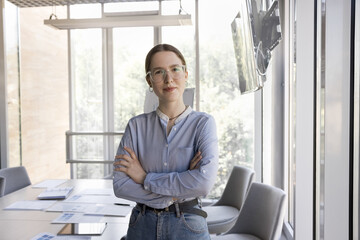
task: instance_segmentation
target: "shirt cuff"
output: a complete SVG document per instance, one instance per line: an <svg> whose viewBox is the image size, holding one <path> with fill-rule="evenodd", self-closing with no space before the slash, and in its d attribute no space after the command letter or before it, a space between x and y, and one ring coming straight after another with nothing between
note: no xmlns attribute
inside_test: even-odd
<svg viewBox="0 0 360 240"><path fill-rule="evenodd" d="M147 173L146 177L145 178L144 183L143 185L145 190L150 191L150 185L151 173Z"/></svg>

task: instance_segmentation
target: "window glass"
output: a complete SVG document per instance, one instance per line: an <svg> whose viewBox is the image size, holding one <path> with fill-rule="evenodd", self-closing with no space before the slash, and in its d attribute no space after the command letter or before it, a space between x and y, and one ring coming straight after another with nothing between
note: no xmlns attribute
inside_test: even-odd
<svg viewBox="0 0 360 240"><path fill-rule="evenodd" d="M16 6L9 2L5 0L5 6L6 10L5 15L5 21L6 25L5 29L6 33L6 53L7 75L7 88L8 110L8 119L9 149L9 158L8 167L18 166L21 165L21 135L20 131L21 127L20 108L21 108L20 101L20 92L19 59L19 55L18 48L19 50L18 19L18 10Z"/></svg>
<svg viewBox="0 0 360 240"><path fill-rule="evenodd" d="M219 197L222 193L234 165L239 165L253 168L254 152L254 97L253 93L242 95L240 93L232 36L231 23L239 11L239 2L235 0L227 1L227 5L220 1L210 0L210 1L199 1L200 61L200 111L204 111L213 115L216 119L219 142L219 170L216 183L209 197Z"/></svg>
<svg viewBox="0 0 360 240"><path fill-rule="evenodd" d="M199 4L200 53L200 95L194 97L200 100L200 108L195 110L208 112L216 118L219 140L220 160L218 179L209 197L219 197L222 193L232 169L235 164L253 168L254 150L254 94L240 95L235 59L231 28L231 23L237 14L239 5L237 1L233 0L226 5L214 0ZM144 61L146 54L153 45L154 34L153 28L115 28L112 32L114 100L114 131L122 131L131 117L143 112L145 92L148 88L145 80ZM100 115L104 113L99 102L102 101L101 88L101 48L101 30L72 30L72 62L75 85L75 117L76 131L101 131L103 119ZM195 87L196 56L195 51L195 22L193 18L193 26L162 27L162 42L172 44L181 50L185 57L189 68L189 87ZM182 7L179 2L171 1L162 2L162 14L178 14L180 8L182 13L188 13L195 17L195 6L194 1L182 1ZM85 138L93 144L91 149L93 157L102 156L102 137ZM91 66L86 74L80 71L86 70L85 66ZM86 50L86 44L92 44L92 49ZM81 68L79 64L82 60L87 63ZM93 55L83 59L79 58L87 54ZM87 119L88 112L92 112L92 117ZM88 84L84 84L85 80L92 84L90 89ZM80 122L80 116L86 120ZM92 63L93 56L98 56ZM114 142L115 150L118 143ZM78 38L78 44L73 40ZM76 88L86 88L81 91ZM86 39L93 40L86 43ZM87 97L93 101L88 102ZM80 105L88 109L82 109ZM93 89L98 90L93 93ZM116 137L116 141L121 138ZM80 144L81 140L76 140ZM79 155L84 153L80 151Z"/></svg>
<svg viewBox="0 0 360 240"><path fill-rule="evenodd" d="M87 29L85 30L71 30L71 46L72 74L74 82L74 92L75 96L74 103L75 107L74 112L75 119L74 124L74 129L77 131L100 131L103 129L102 116L102 46L101 29ZM91 38L91 42L87 40Z"/></svg>
<svg viewBox="0 0 360 240"><path fill-rule="evenodd" d="M153 27L145 27L143 28L119 28L113 29L113 57L114 101L114 117L115 131L121 131L125 130L126 124L130 118L144 112L144 104L146 91L148 91L148 86L145 79L145 58L147 53L153 46Z"/></svg>
<svg viewBox="0 0 360 240"><path fill-rule="evenodd" d="M73 122L73 131L81 132L98 131L103 131L102 73L102 33L101 29L83 29L79 30L71 30L71 58L73 90L73 114L72 118ZM78 160L99 160L103 159L103 136L86 136L81 135L72 137L73 146L72 151L72 158ZM78 168L74 172L80 176L82 175L81 172L89 172L89 169Z"/></svg>
<svg viewBox="0 0 360 240"><path fill-rule="evenodd" d="M59 31L44 25L43 20L48 18L52 11L51 7L23 8L18 8L7 1L3 1L5 5L3 9L5 18L6 44L8 110L9 158L8 167L23 165L27 168L30 179L34 182L38 182L50 176L54 178L68 178L70 174L69 168L64 159L65 154L64 133L69 129L68 76L67 68L68 62L67 35L66 31ZM59 6L57 12L59 16L66 16L66 8Z"/></svg>
<svg viewBox="0 0 360 240"><path fill-rule="evenodd" d="M190 0L183 0L181 1L162 1L162 15L176 15L180 13L183 14L193 14L194 7L195 5L194 1Z"/></svg>
<svg viewBox="0 0 360 240"><path fill-rule="evenodd" d="M104 12L107 13L115 12L116 13L130 12L143 11L153 11L158 10L160 4L156 1L149 1L145 2L141 1L143 2L126 2L110 3L106 3L104 6Z"/></svg>
<svg viewBox="0 0 360 240"><path fill-rule="evenodd" d="M101 13L101 4L74 4L76 5L71 5L70 12L70 18L74 19L89 18L100 18L102 14Z"/></svg>
<svg viewBox="0 0 360 240"><path fill-rule="evenodd" d="M186 61L187 65L187 69L189 73L188 84L187 88L195 88L195 73L196 62L195 43L194 39L195 33L195 22L194 18L195 14L195 6L194 1L188 0L182 2L182 6L183 8L182 13L192 14L192 25L186 26L166 26L162 27L162 42L173 45L181 51ZM175 15L179 13L180 7L179 2L175 1L162 2L162 15ZM193 106L195 109L195 100Z"/></svg>

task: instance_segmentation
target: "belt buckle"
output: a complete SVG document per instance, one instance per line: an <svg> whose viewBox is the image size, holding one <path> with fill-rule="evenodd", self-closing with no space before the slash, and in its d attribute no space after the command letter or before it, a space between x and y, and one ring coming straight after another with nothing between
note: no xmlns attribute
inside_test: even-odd
<svg viewBox="0 0 360 240"><path fill-rule="evenodd" d="M159 213L165 212L169 212L169 207L166 207L166 208L159 210L154 208L154 210L153 208L154 213L158 214Z"/></svg>
<svg viewBox="0 0 360 240"><path fill-rule="evenodd" d="M154 208L153 210L155 214L161 213L162 211L161 209L160 211Z"/></svg>

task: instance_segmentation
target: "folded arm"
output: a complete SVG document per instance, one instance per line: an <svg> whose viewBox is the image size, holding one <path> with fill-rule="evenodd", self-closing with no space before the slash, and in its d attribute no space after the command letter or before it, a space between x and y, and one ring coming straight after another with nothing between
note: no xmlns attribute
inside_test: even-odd
<svg viewBox="0 0 360 240"><path fill-rule="evenodd" d="M128 128L119 146L117 154L122 159L116 159L114 173L114 191L116 196L141 203L144 203L150 206L160 208L167 206L171 203L174 198L181 199L198 197L207 195L211 189L216 179L218 164L218 142L216 134L216 127L214 119L210 117L198 132L197 140L195 148L197 152L191 161L189 161L189 170L181 172L158 173L150 172L146 173L143 169L132 149L136 149L131 140L130 128Z"/></svg>
<svg viewBox="0 0 360 240"><path fill-rule="evenodd" d="M187 198L204 196L208 194L212 187L216 179L218 164L218 144L215 121L211 116L199 132L199 135L197 144L197 151L201 151L201 159L196 169L181 172L159 173L147 173L144 183L144 188L154 193L166 196L172 196L178 198Z"/></svg>

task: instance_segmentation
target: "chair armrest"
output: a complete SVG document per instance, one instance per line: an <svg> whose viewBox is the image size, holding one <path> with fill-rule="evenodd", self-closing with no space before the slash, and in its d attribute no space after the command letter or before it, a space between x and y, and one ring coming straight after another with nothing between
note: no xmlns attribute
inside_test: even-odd
<svg viewBox="0 0 360 240"><path fill-rule="evenodd" d="M212 205L218 201L218 199L211 199L207 198L203 198L201 199L202 205L203 207L207 206Z"/></svg>

